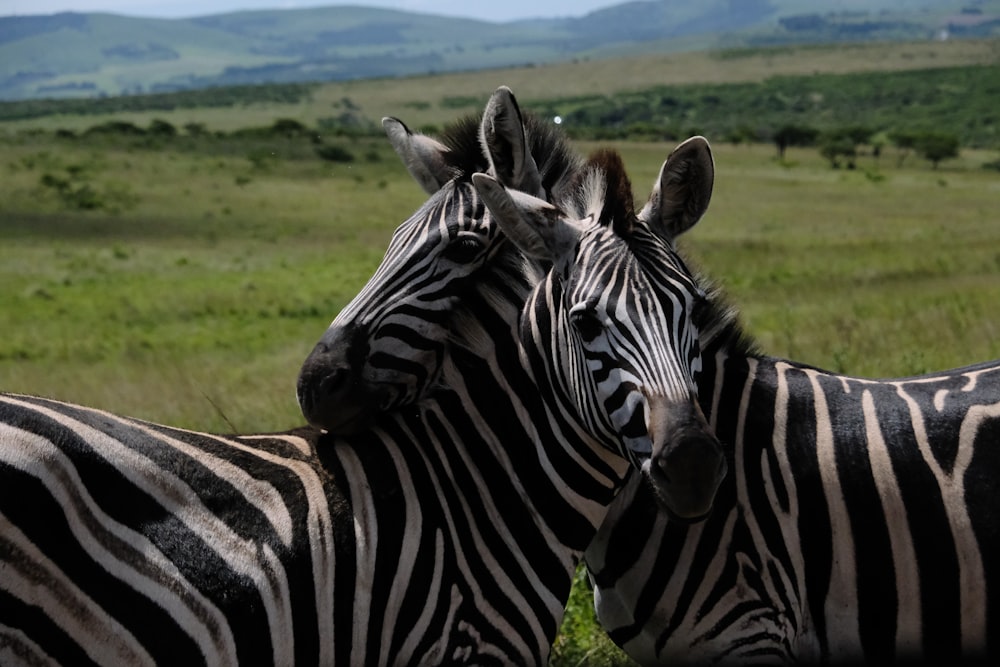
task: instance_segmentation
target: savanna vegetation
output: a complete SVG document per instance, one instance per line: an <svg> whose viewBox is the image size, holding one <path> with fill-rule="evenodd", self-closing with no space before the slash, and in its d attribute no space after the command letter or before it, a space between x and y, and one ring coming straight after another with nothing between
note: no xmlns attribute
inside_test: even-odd
<svg viewBox="0 0 1000 667"><path fill-rule="evenodd" d="M332 98L319 86L308 95L326 102L305 114L303 100L82 116L65 114L0 124L0 389L41 394L185 427L229 432L285 429L302 422L293 395L299 365L334 315L352 298L378 264L393 229L425 200L369 117L382 88L375 86ZM786 123L814 129L776 152L773 138L735 141L712 132L718 176L710 214L682 243L694 264L721 283L765 351L835 370L871 376L907 375L1000 357L1000 176L996 141L971 149L966 117L945 110L931 129L964 137L957 152L932 167L912 141L922 124L886 123L907 111L881 116L874 103L868 112L822 125L815 118L775 116L775 131ZM647 92L709 106L667 133L576 139L581 152L609 143L622 150L638 196L644 198L677 133L709 128L696 120L711 107L736 118L728 109L774 93L779 82L717 90L718 100L708 102L704 86ZM625 663L593 623L588 591L581 576L554 653L553 664ZM479 87L465 92L457 74L450 87L451 108L419 96L381 112L433 126L483 102ZM977 105L978 86L994 86L971 67L926 79L939 94L952 84ZM821 150L826 137L859 138L847 130L859 125L872 131L854 143L853 168L833 169ZM561 101L531 92L526 100L511 80L525 107L568 114L590 108L587 95ZM827 100L861 87L875 98L878 90L855 77L815 81ZM744 110L738 120L759 124L767 114ZM886 142L873 151L878 131Z"/></svg>

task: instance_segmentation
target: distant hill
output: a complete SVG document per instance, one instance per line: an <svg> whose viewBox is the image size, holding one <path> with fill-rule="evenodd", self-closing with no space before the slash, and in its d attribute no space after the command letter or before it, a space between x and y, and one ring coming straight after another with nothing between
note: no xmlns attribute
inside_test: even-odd
<svg viewBox="0 0 1000 667"><path fill-rule="evenodd" d="M1000 35L1000 0L703 0L695 4L667 0L627 2L579 17L496 23L379 9L342 6L310 9L239 12L179 20L148 19L98 13L0 17L0 100L47 97L88 97L254 83L344 80L502 67L656 52L673 52L725 47L855 41L932 39Z"/></svg>

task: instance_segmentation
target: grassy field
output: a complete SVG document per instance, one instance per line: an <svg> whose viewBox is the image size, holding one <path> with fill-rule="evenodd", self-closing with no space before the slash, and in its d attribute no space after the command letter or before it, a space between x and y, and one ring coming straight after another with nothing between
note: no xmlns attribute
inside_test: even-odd
<svg viewBox="0 0 1000 667"><path fill-rule="evenodd" d="M380 260L392 230L425 199L383 140L359 139L345 145L358 157L353 163L331 163L286 152L182 151L124 141L111 146L57 140L50 135L9 135L1 140L0 185L0 389L51 396L189 428L245 432L293 427L301 422L292 390L299 365L337 311L358 291ZM871 376L899 376L1000 357L1000 176L979 166L996 155L968 151L936 170L913 159L900 169L888 150L877 166L872 157L861 158L858 170L832 170L814 150L791 150L779 164L770 146L716 146L717 181L710 213L682 244L697 265L723 285L765 351L835 370ZM627 143L620 145L638 195L644 199L671 145ZM596 632L586 619L588 592L578 586L572 632L590 637ZM569 665L593 647L570 636L561 639L556 657ZM80 210L81 200L96 203L91 210Z"/></svg>

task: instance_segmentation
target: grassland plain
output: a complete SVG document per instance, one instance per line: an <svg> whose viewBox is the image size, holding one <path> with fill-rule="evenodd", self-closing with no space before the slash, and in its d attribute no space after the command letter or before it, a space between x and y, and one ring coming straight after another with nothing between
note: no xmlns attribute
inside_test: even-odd
<svg viewBox="0 0 1000 667"><path fill-rule="evenodd" d="M42 394L180 426L221 431L257 431L291 427L302 422L292 394L297 367L334 315L360 289L379 261L393 229L426 199L382 139L343 140L360 159L348 164L325 163L314 158L224 154L145 147L142 142L109 145L57 140L50 135L6 136L0 151L0 388ZM716 145L717 181L710 213L682 244L696 264L721 283L765 351L836 370L871 376L899 376L1000 357L1000 176L978 166L996 156L970 150L936 170L914 159L897 169L893 155L860 158L857 170L832 170L814 150L789 150L784 163L774 160L772 147ZM576 664L587 654L609 661L622 659L596 638L585 587L580 584L554 657L554 664ZM644 199L670 144L620 143L638 195ZM89 188L100 205L94 211L68 206L52 183L61 179L74 188Z"/></svg>

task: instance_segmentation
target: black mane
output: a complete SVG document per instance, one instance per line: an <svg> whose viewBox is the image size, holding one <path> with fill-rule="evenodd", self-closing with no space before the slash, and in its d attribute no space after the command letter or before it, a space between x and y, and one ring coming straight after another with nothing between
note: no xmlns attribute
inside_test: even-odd
<svg viewBox="0 0 1000 667"><path fill-rule="evenodd" d="M723 347L736 356L760 358L762 356L755 339L743 329L737 309L731 305L722 288L709 278L699 272L695 274L696 284L705 292L705 299L695 318L695 323L699 329L703 353L711 353ZM686 266L690 266L688 260L682 256Z"/></svg>
<svg viewBox="0 0 1000 667"><path fill-rule="evenodd" d="M542 179L542 184L551 201L556 201L569 177L576 172L580 164L580 159L570 147L564 134L553 124L535 115L521 111L531 154L535 161ZM480 143L479 130L482 114L465 117L446 126L438 138L450 151L444 156L447 164L457 172L460 181L470 181L473 174L486 172L489 166Z"/></svg>
<svg viewBox="0 0 1000 667"><path fill-rule="evenodd" d="M587 167L600 170L603 174L606 185L604 201L599 221L601 225L613 225L615 232L620 236L627 239L631 234L634 225L635 217L633 189L620 154L612 149L599 149L589 158Z"/></svg>

